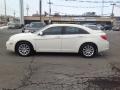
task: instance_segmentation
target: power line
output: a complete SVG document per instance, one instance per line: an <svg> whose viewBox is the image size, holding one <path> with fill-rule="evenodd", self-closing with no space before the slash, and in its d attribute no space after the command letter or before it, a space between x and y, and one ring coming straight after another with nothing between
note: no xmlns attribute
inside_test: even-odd
<svg viewBox="0 0 120 90"><path fill-rule="evenodd" d="M102 6L94 6L84 7L78 6L74 6L62 5L53 4L53 6L57 6L64 7L77 8L101 8ZM110 7L108 6L103 6L105 7Z"/></svg>
<svg viewBox="0 0 120 90"><path fill-rule="evenodd" d="M87 0L64 0L67 1L76 1L84 3L103 3L103 1L93 0L95 1ZM110 0L108 1L104 1L104 3L120 3L120 1L114 1Z"/></svg>
<svg viewBox="0 0 120 90"><path fill-rule="evenodd" d="M55 11L52 12L56 13L65 14L66 16L66 13Z"/></svg>
<svg viewBox="0 0 120 90"><path fill-rule="evenodd" d="M104 8L105 6L104 5L109 3L114 4L112 3L120 3L120 1L113 1L111 0L107 1L103 0L99 1L95 0L94 1L86 0L64 0L67 1L78 1L82 3L93 3L97 4L98 2L98 4L102 3L101 12L102 17L104 14ZM112 12L113 15L114 6L113 4ZM98 8L97 6L96 8ZM81 6L81 8L82 8L82 7ZM90 7L89 6L89 8L90 8Z"/></svg>
<svg viewBox="0 0 120 90"><path fill-rule="evenodd" d="M14 10L5 9L7 10L5 11L11 13L15 11L16 12L18 13L18 11ZM4 10L0 8L0 10L3 14ZM7 15L8 15L8 14L7 13Z"/></svg>
<svg viewBox="0 0 120 90"><path fill-rule="evenodd" d="M77 1L85 3L103 3L103 1L96 1L84 0L75 0ZM120 3L120 1L104 1L104 3ZM68 0L68 1L69 1L70 0Z"/></svg>
<svg viewBox="0 0 120 90"><path fill-rule="evenodd" d="M120 8L120 5L114 5L119 8Z"/></svg>

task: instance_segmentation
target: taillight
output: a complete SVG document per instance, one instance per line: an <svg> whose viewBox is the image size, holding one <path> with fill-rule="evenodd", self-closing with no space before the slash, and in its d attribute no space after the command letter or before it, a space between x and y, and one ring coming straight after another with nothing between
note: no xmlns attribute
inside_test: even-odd
<svg viewBox="0 0 120 90"><path fill-rule="evenodd" d="M104 40L108 40L108 39L107 35L101 35L101 38Z"/></svg>

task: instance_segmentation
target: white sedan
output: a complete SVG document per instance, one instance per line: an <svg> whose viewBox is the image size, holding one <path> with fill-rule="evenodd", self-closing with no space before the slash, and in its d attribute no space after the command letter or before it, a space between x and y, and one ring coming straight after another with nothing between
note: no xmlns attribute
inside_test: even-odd
<svg viewBox="0 0 120 90"><path fill-rule="evenodd" d="M22 33L11 36L7 42L6 43L7 50L15 52L19 55L22 56L28 56L32 54L34 53L32 52L61 52L74 53L78 53L83 56L86 57L92 57L96 55L97 53L105 51L109 49L109 44L107 36L103 31L99 30L100 31L90 29L90 28L85 27L81 25L69 24L52 24L43 28L37 32L33 33Z"/></svg>

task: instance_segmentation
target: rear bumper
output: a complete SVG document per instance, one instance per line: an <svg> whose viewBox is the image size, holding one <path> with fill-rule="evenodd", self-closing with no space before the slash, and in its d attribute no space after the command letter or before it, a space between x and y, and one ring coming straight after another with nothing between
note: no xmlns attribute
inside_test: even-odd
<svg viewBox="0 0 120 90"><path fill-rule="evenodd" d="M107 41L103 41L105 42L101 42L98 46L98 52L101 52L109 50L109 42Z"/></svg>

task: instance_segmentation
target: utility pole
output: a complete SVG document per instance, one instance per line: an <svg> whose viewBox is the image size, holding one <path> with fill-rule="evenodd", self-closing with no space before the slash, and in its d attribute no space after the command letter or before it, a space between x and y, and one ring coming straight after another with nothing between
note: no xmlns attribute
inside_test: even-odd
<svg viewBox="0 0 120 90"><path fill-rule="evenodd" d="M110 5L112 5L112 11L111 15L113 18L114 14L114 6L117 4L114 3Z"/></svg>
<svg viewBox="0 0 120 90"><path fill-rule="evenodd" d="M15 10L13 14L14 16L15 19L16 14Z"/></svg>
<svg viewBox="0 0 120 90"><path fill-rule="evenodd" d="M110 5L112 5L112 9L111 18L111 23L113 27L114 25L114 6L117 4L114 3L112 4Z"/></svg>
<svg viewBox="0 0 120 90"><path fill-rule="evenodd" d="M28 16L29 10L29 6L27 5L26 9L27 13L27 17Z"/></svg>
<svg viewBox="0 0 120 90"><path fill-rule="evenodd" d="M13 12L14 18L14 19L13 19L15 23L15 19L16 12L15 11Z"/></svg>
<svg viewBox="0 0 120 90"><path fill-rule="evenodd" d="M40 22L42 22L42 0L39 0L39 10L40 18Z"/></svg>
<svg viewBox="0 0 120 90"><path fill-rule="evenodd" d="M49 0L48 5L49 3L49 23L51 23L51 6L52 2Z"/></svg>
<svg viewBox="0 0 120 90"><path fill-rule="evenodd" d="M102 4L101 15L102 17L104 14L104 0L102 0Z"/></svg>
<svg viewBox="0 0 120 90"><path fill-rule="evenodd" d="M23 0L20 0L20 24L23 25L24 25L24 9Z"/></svg>
<svg viewBox="0 0 120 90"><path fill-rule="evenodd" d="M6 7L6 0L4 0L4 7L5 11L4 9L5 13L5 22L7 22L7 18Z"/></svg>

